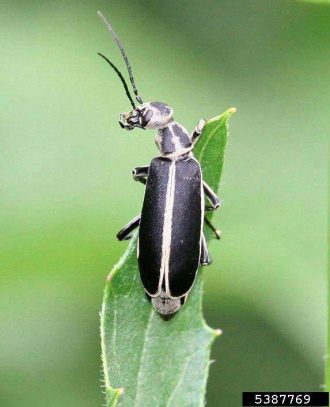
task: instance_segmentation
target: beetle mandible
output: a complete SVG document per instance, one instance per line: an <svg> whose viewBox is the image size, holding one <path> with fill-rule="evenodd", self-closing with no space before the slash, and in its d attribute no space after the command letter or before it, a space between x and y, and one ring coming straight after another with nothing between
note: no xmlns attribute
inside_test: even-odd
<svg viewBox="0 0 330 407"><path fill-rule="evenodd" d="M135 229L139 227L137 254L141 280L146 294L156 311L165 319L170 319L184 304L193 285L199 265L207 265L211 263L203 230L204 221L212 229L216 238L220 239L220 233L204 215L206 210L216 210L220 205L220 201L216 194L203 180L200 164L193 156L192 150L202 131L206 121L201 119L191 134L173 118L173 110L169 105L159 102L143 102L137 90L129 61L123 46L110 24L99 11L98 16L103 20L118 46L125 61L135 98L140 105L135 105L127 84L119 69L103 54L98 53L115 71L122 82L133 109L129 112L121 114L119 124L123 129L130 130L136 128L157 130L155 141L161 155L153 159L149 166L138 167L133 170L133 179L142 182L146 187L142 211L123 228L118 232L117 237L120 241L129 239ZM205 207L204 195L208 198L210 205Z"/></svg>

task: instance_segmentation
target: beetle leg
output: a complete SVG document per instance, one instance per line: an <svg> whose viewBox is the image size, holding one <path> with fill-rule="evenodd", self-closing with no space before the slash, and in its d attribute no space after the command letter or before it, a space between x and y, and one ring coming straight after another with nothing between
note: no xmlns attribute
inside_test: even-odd
<svg viewBox="0 0 330 407"><path fill-rule="evenodd" d="M204 119L201 119L198 123L193 132L191 135L191 139L193 143L194 145L201 134L204 126L206 122Z"/></svg>
<svg viewBox="0 0 330 407"><path fill-rule="evenodd" d="M200 263L202 266L206 266L212 263L212 261L209 255L206 240L203 232L202 236L201 249Z"/></svg>
<svg viewBox="0 0 330 407"><path fill-rule="evenodd" d="M216 239L220 240L221 238L221 234L220 230L217 229L206 216L204 216L204 220L206 225L213 231Z"/></svg>
<svg viewBox="0 0 330 407"><path fill-rule="evenodd" d="M118 232L116 236L119 241L126 240L130 239L132 237L131 234L139 225L140 223L141 215L139 214L133 219L123 228Z"/></svg>
<svg viewBox="0 0 330 407"><path fill-rule="evenodd" d="M133 175L133 179L142 183L145 185L146 183L147 175L148 177L149 166L146 166L142 167L137 167L133 169L132 173Z"/></svg>
<svg viewBox="0 0 330 407"><path fill-rule="evenodd" d="M221 203L220 199L218 198L216 194L211 188L204 180L203 182L203 189L206 196L211 204L211 206L207 206L206 209L207 210L214 210L218 209Z"/></svg>

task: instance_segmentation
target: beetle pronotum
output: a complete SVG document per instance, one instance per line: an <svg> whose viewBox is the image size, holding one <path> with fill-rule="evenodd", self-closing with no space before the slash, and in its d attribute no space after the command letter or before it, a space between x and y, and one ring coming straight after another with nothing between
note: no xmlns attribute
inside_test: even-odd
<svg viewBox="0 0 330 407"><path fill-rule="evenodd" d="M116 234L119 240L129 239L135 229L139 226L137 254L141 280L147 296L155 309L164 319L168 319L176 313L185 302L194 282L199 265L209 265L210 260L203 230L204 220L213 231L217 239L221 235L204 215L205 210L216 210L221 204L216 194L203 180L200 164L193 156L192 150L203 129L205 121L201 119L191 135L187 130L173 118L173 109L165 103L155 102L143 102L137 90L131 68L123 46L110 24L99 11L99 16L107 26L118 46L125 61L135 98L139 105L136 106L124 77L116 66L103 54L98 53L117 73L122 82L133 109L129 113L121 113L119 124L123 129L130 130L136 128L157 130L155 141L161 155L153 159L149 166L138 167L133 170L133 179L142 182L146 187L142 211L122 229ZM209 199L210 206L205 207L204 195Z"/></svg>

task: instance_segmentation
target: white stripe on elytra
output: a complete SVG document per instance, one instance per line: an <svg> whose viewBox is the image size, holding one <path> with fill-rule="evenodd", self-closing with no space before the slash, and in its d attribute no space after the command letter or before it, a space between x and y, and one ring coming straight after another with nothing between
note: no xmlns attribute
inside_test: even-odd
<svg viewBox="0 0 330 407"><path fill-rule="evenodd" d="M165 275L165 284L166 292L169 296L169 284L168 282L169 266L171 247L172 222L173 208L174 204L175 182L175 175L176 169L175 164L175 160L173 160L170 166L169 171L168 181L166 195L165 208L163 229L162 240L162 255L160 271L160 277L158 290L160 293L162 282Z"/></svg>

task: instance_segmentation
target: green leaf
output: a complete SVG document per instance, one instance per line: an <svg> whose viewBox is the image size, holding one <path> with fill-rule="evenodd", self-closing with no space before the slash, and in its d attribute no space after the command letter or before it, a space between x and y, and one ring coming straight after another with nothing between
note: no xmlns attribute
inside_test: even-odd
<svg viewBox="0 0 330 407"><path fill-rule="evenodd" d="M197 279L185 305L172 320L166 322L154 311L150 303L146 298L140 280L136 257L136 234L122 258L110 273L105 289L101 317L101 336L103 368L107 406L148 407L160 406L181 407L203 406L209 363L211 342L220 334L220 330L213 330L206 325L202 313L202 287L201 270L199 270ZM230 109L222 115L207 122L194 151L202 166L204 178L214 190L217 190L223 166L224 152L227 139L228 126L227 122L234 109Z"/></svg>

